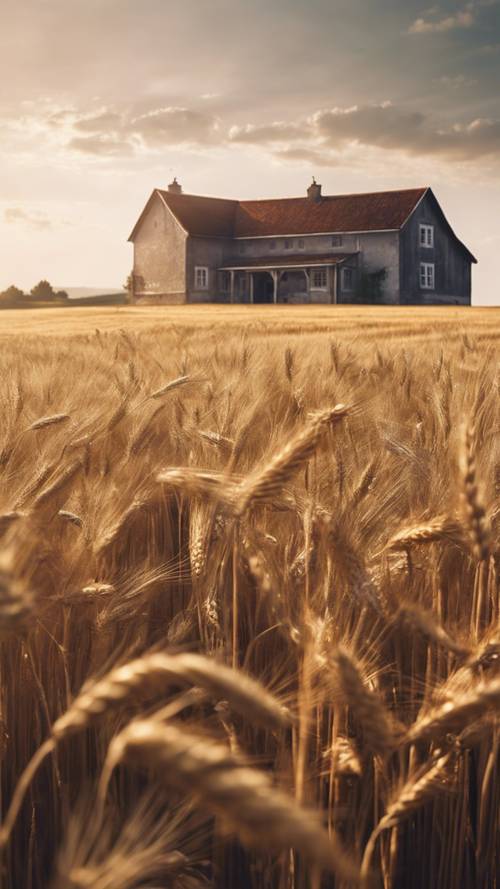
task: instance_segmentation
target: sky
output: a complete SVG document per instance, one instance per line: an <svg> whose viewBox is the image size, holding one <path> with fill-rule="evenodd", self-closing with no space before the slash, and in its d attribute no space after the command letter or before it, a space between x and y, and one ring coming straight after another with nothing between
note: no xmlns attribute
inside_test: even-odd
<svg viewBox="0 0 500 889"><path fill-rule="evenodd" d="M175 174L186 192L244 199L303 195L314 174L329 194L431 185L454 229L480 262L473 269L473 303L500 305L500 0L476 0L468 3L444 2L429 7L417 0L129 0L17 0L4 4L0 42L0 179L0 290L13 283L28 290L42 277L58 286L121 287L132 265L132 247L126 240L153 187L165 187Z"/></svg>

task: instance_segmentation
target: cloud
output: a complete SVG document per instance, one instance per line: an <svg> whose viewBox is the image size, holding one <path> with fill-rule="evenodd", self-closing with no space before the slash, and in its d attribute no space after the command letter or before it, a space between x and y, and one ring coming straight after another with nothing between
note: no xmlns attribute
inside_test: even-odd
<svg viewBox="0 0 500 889"><path fill-rule="evenodd" d="M451 89L462 89L478 84L476 79L467 77L463 74L459 74L455 76L450 76L444 75L436 79L435 83L439 83L445 87Z"/></svg>
<svg viewBox="0 0 500 889"><path fill-rule="evenodd" d="M273 151L273 156L279 160L294 162L308 163L316 167L326 167L330 168L338 164L339 156L336 152L320 150L315 148L299 147L296 148L290 147L285 148Z"/></svg>
<svg viewBox="0 0 500 889"><path fill-rule="evenodd" d="M469 3L463 10L459 10L455 13L440 19L432 19L421 17L417 18L411 25L408 30L409 34L441 33L459 29L465 29L469 28L475 23L476 15L473 4Z"/></svg>
<svg viewBox="0 0 500 889"><path fill-rule="evenodd" d="M27 225L33 229L46 230L53 228L53 222L46 214L29 212L20 207L9 207L4 210L4 219L6 223L10 225L21 224Z"/></svg>
<svg viewBox="0 0 500 889"><path fill-rule="evenodd" d="M215 116L205 112L182 107L169 106L152 110L129 121L125 126L131 133L139 136L148 147L189 144L199 145L214 141L217 135L218 127L218 121Z"/></svg>
<svg viewBox="0 0 500 889"><path fill-rule="evenodd" d="M247 124L243 126L234 126L229 129L229 139L234 142L257 144L264 142L284 142L300 138L303 134L303 129L299 124L277 121L267 125L261 125Z"/></svg>
<svg viewBox="0 0 500 889"><path fill-rule="evenodd" d="M352 150L362 147L401 153L412 156L435 156L451 161L473 161L500 153L500 120L479 117L467 123L454 123L444 127L422 111L409 110L386 101L378 104L318 110L310 116L298 121L276 123L266 126L249 125L229 129L229 142L244 142L271 149L274 155L283 159L308 161L325 166L334 164Z"/></svg>
<svg viewBox="0 0 500 889"><path fill-rule="evenodd" d="M500 120L478 118L467 124L457 123L445 128L436 124L433 119L418 111L413 112L384 102L380 105L355 107L347 110L338 109L318 112L314 117L314 123L319 135L329 147L337 148L350 142L391 150L401 151L410 155L440 156L452 160L470 161L497 154L500 150Z"/></svg>
<svg viewBox="0 0 500 889"><path fill-rule="evenodd" d="M74 124L75 129L86 132L95 133L99 133L103 131L110 132L108 131L117 132L122 128L123 123L123 119L121 115L113 111L105 110L97 114L83 117L80 117Z"/></svg>
<svg viewBox="0 0 500 889"><path fill-rule="evenodd" d="M72 124L73 130L77 132L67 143L70 148L89 155L104 156L130 155L143 148L154 150L176 146L206 146L220 141L219 122L214 115L201 111L184 107L168 106L149 110L144 113L137 115L128 110L118 111L111 109L105 109L96 114L86 113L78 115ZM82 132L90 135L81 136Z"/></svg>
<svg viewBox="0 0 500 889"><path fill-rule="evenodd" d="M109 156L129 156L134 152L134 147L132 143L126 139L115 139L106 135L98 134L88 136L74 137L66 144L69 148L84 154L104 157Z"/></svg>

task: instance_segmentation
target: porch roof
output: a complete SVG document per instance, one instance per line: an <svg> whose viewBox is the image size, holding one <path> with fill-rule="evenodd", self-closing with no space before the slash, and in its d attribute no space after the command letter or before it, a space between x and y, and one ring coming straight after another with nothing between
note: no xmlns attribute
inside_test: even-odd
<svg viewBox="0 0 500 889"><path fill-rule="evenodd" d="M322 267L338 265L350 258L358 255L357 251L349 253L323 254L302 254L283 257L263 258L250 257L245 260L241 258L231 260L217 269L220 271L269 271L278 270L286 268L299 268Z"/></svg>

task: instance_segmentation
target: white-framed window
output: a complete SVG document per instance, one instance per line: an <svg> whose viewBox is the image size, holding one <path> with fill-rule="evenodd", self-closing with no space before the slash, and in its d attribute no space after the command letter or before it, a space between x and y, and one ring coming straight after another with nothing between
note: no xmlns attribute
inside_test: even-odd
<svg viewBox="0 0 500 889"><path fill-rule="evenodd" d="M345 291L352 291L353 287L353 282L354 278L353 273L353 269L348 267L342 268L342 289Z"/></svg>
<svg viewBox="0 0 500 889"><path fill-rule="evenodd" d="M300 249L304 249L305 245L305 240L301 238L301 239L298 240L298 248Z"/></svg>
<svg viewBox="0 0 500 889"><path fill-rule="evenodd" d="M208 289L209 270L207 266L195 266L195 287L198 289Z"/></svg>
<svg viewBox="0 0 500 889"><path fill-rule="evenodd" d="M331 237L331 246L334 247L338 247L342 246L342 236L340 235L335 235Z"/></svg>
<svg viewBox="0 0 500 889"><path fill-rule="evenodd" d="M313 270L312 275L312 287L315 289L319 289L323 290L327 288L327 270L324 268L318 268Z"/></svg>
<svg viewBox="0 0 500 889"><path fill-rule="evenodd" d="M285 239L284 244L285 249L292 249L294 244L294 243L293 239Z"/></svg>
<svg viewBox="0 0 500 889"><path fill-rule="evenodd" d="M434 226L432 225L421 223L419 226L419 243L421 247L430 248L434 247Z"/></svg>
<svg viewBox="0 0 500 889"><path fill-rule="evenodd" d="M435 264L422 262L420 265L420 288L425 289L434 290L435 286Z"/></svg>

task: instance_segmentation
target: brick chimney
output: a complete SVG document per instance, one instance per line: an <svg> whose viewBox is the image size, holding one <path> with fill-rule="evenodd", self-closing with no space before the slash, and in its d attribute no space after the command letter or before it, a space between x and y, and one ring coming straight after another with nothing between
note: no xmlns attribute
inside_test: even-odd
<svg viewBox="0 0 500 889"><path fill-rule="evenodd" d="M168 186L168 191L169 193L180 194L182 193L182 187L178 182L176 177L175 176L173 180Z"/></svg>
<svg viewBox="0 0 500 889"><path fill-rule="evenodd" d="M307 192L307 196L309 200L315 203L320 203L322 198L321 191L322 186L316 182L315 178L313 176L312 184L308 187Z"/></svg>

